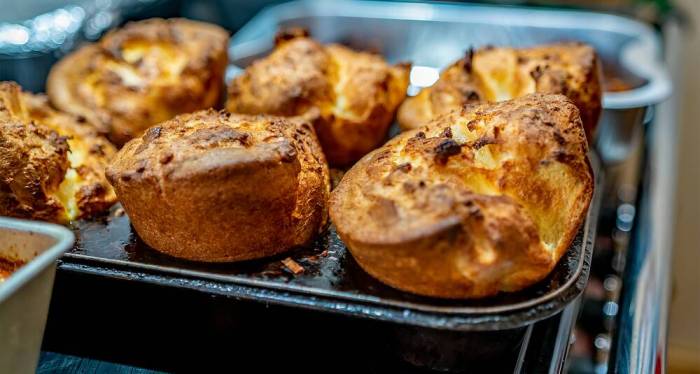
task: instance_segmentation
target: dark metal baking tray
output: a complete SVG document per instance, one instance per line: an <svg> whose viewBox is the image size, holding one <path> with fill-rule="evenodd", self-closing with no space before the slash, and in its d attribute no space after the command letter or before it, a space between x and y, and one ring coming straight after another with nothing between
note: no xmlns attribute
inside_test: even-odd
<svg viewBox="0 0 700 374"><path fill-rule="evenodd" d="M273 258L234 264L201 264L174 259L154 251L141 242L118 207L113 208L109 215L96 220L76 223L75 228L78 239L76 247L63 258L62 269L191 289L238 298L318 310L433 329L466 331L514 329L526 326L560 311L581 292L587 280L596 222L600 186L598 177L595 197L587 219L568 251L547 279L523 291L480 300L450 301L421 297L394 290L375 280L361 270L331 227L310 247ZM443 62L430 57L450 58L449 53L428 53L419 36L434 35L441 29L455 30L456 18L440 19L456 9L483 9L468 7L398 3L341 1L330 7L324 2L311 1L285 4L268 9L257 16L232 39L233 65L244 66L267 49L278 26L294 24L308 27L324 41L341 41L359 48L380 50L392 60L410 60L427 65L426 58L434 64ZM450 36L455 41L441 44L451 51L460 51L467 47L458 36L476 34L462 30L462 34ZM288 256L306 268L302 274L294 275L280 261ZM532 29L533 37L548 34L542 29ZM392 29L382 28L383 23L394 21ZM553 29L561 28L561 24L552 18ZM480 33L483 42L487 42L489 33ZM513 18L512 9L506 9L504 15ZM599 169L597 158L592 156L595 169ZM583 33L574 33L569 38L576 38ZM406 46L422 47L411 51ZM248 54L241 53L246 49L256 53ZM480 22L479 27L491 27ZM419 40L407 39L408 35ZM503 42L497 38L491 42ZM503 36L504 32L493 34Z"/></svg>
<svg viewBox="0 0 700 374"><path fill-rule="evenodd" d="M79 222L73 226L79 240L74 249L64 256L59 268L63 272L89 274L103 278L149 283L175 290L191 290L207 295L216 295L249 302L322 312L326 314L381 322L384 333L394 355L416 366L443 369L473 369L475 361L499 362L499 357L516 357L520 364L535 322L554 316L566 308L575 309L575 300L582 292L588 277L602 188L601 165L593 151L591 159L596 176L595 193L586 221L566 254L546 279L523 291L480 300L444 300L422 297L395 290L380 283L361 270L331 227L310 246L277 257L235 264L203 264L179 260L161 254L147 247L134 232L122 210L117 205L107 215L95 220ZM357 25L355 29L331 28L335 20L315 19L313 13L300 26L325 25L325 41L339 41L360 48L369 48L384 52L380 45L399 47L398 40L379 29L371 14L359 15L356 11L352 16ZM266 30L247 44L255 53L231 58L234 65L242 67L268 50L259 43L271 41L278 24L263 23ZM287 9L289 15L302 17L316 2L301 2L274 7L255 18L270 18L276 9ZM364 40L362 34L352 38L352 32L369 29L361 26L374 24L376 33L369 41L375 45L357 45ZM295 275L281 263L287 256L304 267L304 273ZM388 57L394 61L412 59L414 55L388 52ZM383 3L338 2L344 6L356 4L371 8ZM397 19L422 18L421 14L399 13ZM446 25L440 22L430 22L428 29L438 30ZM442 9L440 5L421 5L421 9ZM237 51L235 35L231 51ZM455 44L455 50L469 47ZM240 31L245 35L250 26ZM261 24L254 19L250 25ZM400 10L406 4L396 4ZM431 52L423 48L424 56Z"/></svg>
<svg viewBox="0 0 700 374"><path fill-rule="evenodd" d="M488 299L456 301L420 297L392 289L375 280L361 270L331 227L309 248L300 249L274 258L231 264L204 264L180 260L163 255L147 247L134 232L127 217L118 206L112 209L109 215L95 220L76 223L74 228L78 239L75 248L63 257L62 269L183 288L238 298L318 310L435 329L468 331L483 330L501 330L521 327L550 316L560 311L583 290L588 277L600 193L596 192L585 222L569 249L549 277L524 291L513 293L505 293ZM304 272L295 276L280 261L288 256L304 267ZM596 158L591 158L598 171Z"/></svg>
<svg viewBox="0 0 700 374"><path fill-rule="evenodd" d="M160 254L148 248L135 235L125 215L118 215L119 209L115 207L109 215L100 219L76 224L77 245L65 258L61 268L200 290L206 292L394 322L435 329L458 330L499 330L521 327L556 313L581 292L586 282L597 213L597 202L593 202L589 216L570 249L547 279L524 291L481 300L449 301L420 297L394 290L378 282L363 272L348 253L332 227L311 246L276 258L226 265L200 264L177 260ZM450 60L452 52L462 51L470 45L462 40L465 35L480 35L480 42L502 42L506 31L494 32L493 27L503 27L503 23L492 16L493 24L480 21L465 29L463 20L456 24L455 11L470 14L496 8L394 3L342 1L330 6L326 3L313 1L286 4L265 10L232 38L233 64L242 66L265 50L278 26L294 24L310 27L323 41L343 41L356 47L381 51L391 60L412 60L418 64L439 64ZM437 54L432 44L428 51L420 40L440 34L439 30L456 32ZM518 40L542 41L536 38L551 34L542 19L538 28L530 24L529 37L520 32ZM304 274L294 275L287 271L280 260L289 256L305 268ZM553 12L554 18L548 18L551 30L566 30ZM516 19L513 9L502 9L504 17ZM584 37L583 32L572 32L568 38ZM485 28L492 32L475 32L476 27ZM246 49L257 52L246 55L240 51ZM520 31L514 22L510 31ZM385 27L390 21L392 28Z"/></svg>

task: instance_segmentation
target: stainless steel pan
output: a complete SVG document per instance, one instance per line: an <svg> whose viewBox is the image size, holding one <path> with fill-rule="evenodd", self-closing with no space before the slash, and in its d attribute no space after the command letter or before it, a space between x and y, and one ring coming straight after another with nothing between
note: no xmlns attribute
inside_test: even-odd
<svg viewBox="0 0 700 374"><path fill-rule="evenodd" d="M50 301L57 259L73 246L74 236L70 230L56 225L0 217L0 257L25 262L25 264L9 276L5 281L0 283L0 358L0 371L8 373L33 373L37 363Z"/></svg>
<svg viewBox="0 0 700 374"><path fill-rule="evenodd" d="M261 12L232 37L229 52L233 65L228 74L229 79L253 60L267 53L272 47L275 32L281 27L300 26L309 28L314 36L324 42L341 42L355 48L379 52L393 62L402 61L413 61L410 94L436 81L438 71L464 55L465 49L486 45L524 46L561 41L581 41L593 45L603 59L606 72L624 80L635 88L620 92L606 92L603 99L604 110L598 130L597 147L604 164L613 164L625 160L640 137L639 132L648 108L664 100L671 94L671 81L661 58L660 41L652 29L643 23L620 16L581 11L456 4L429 4L394 2L341 0L337 1L309 0L288 3L268 8Z"/></svg>

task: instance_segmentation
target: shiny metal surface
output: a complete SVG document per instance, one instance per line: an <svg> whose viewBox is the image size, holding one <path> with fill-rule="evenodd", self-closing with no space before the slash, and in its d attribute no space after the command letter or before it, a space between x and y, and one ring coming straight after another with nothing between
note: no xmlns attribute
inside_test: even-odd
<svg viewBox="0 0 700 374"><path fill-rule="evenodd" d="M640 83L635 89L616 93L605 93L604 110L598 130L596 146L603 160L607 178L604 207L616 208L615 202L626 189L636 189L635 171L640 165L639 150L645 142L644 125L657 110L655 105L664 101L672 92L672 84L663 59L660 39L651 28L639 22L618 16L585 12L471 5L398 3L351 1L344 0L330 3L321 1L299 1L269 8L262 12L232 38L229 59L234 63L229 78L252 61L268 52L272 46L273 35L278 28L292 25L306 27L323 42L340 42L359 48L380 52L394 62L406 59L414 62L409 95L433 83L439 70L462 55L467 48L487 44L526 45L564 40L580 40L591 44L597 49L606 65ZM672 153L674 128L664 133L664 125L656 126L651 136L664 142L661 148L653 150L654 168L664 167L663 171L655 173L653 185L663 186L663 199L656 187L655 209L638 212L649 220L649 214L661 217L666 222L643 223L642 236L653 236L654 247L640 250L635 247L630 251L642 265L630 265L625 282L629 292L615 311L607 310L611 317L621 316L620 337L606 344L620 347L620 359L610 367L617 372L650 372L664 367L665 332L668 279L668 254L663 253L661 242L669 243L668 228L672 201L668 196L674 165L668 155ZM615 351L610 355L615 361Z"/></svg>
<svg viewBox="0 0 700 374"><path fill-rule="evenodd" d="M71 41L81 29L86 16L84 8L76 5L66 5L19 22L0 22L0 53L4 55L16 55L31 54L59 48L67 41Z"/></svg>
<svg viewBox="0 0 700 374"><path fill-rule="evenodd" d="M613 344L615 351L611 356L612 365L608 366L615 373L659 373L665 370L665 355L667 315L670 291L669 287L671 240L659 244L659 237L666 235L658 229L667 225L659 221L659 217L668 218L669 207L658 207L659 199L673 201L658 196L659 191L653 191L654 185L659 186L659 181L650 180L649 170L647 170L645 188L642 193L639 215L626 260L622 295L619 307L619 322Z"/></svg>
<svg viewBox="0 0 700 374"><path fill-rule="evenodd" d="M82 42L95 40L107 30L123 21L125 14L160 2L163 0L102 0L98 1L82 0L26 0L13 2L11 10L6 12L0 12L0 80L15 80L28 90L38 92L43 91L46 77L51 66L56 60L73 49Z"/></svg>
<svg viewBox="0 0 700 374"><path fill-rule="evenodd" d="M675 211L674 197L676 189L678 129L678 99L673 95L668 101L656 107L654 119L647 130L646 155L647 160L639 205L637 209L637 224L634 231L627 261L619 312L619 323L613 342L610 370L615 373L665 373L667 369L666 352L668 313L671 291L670 281ZM678 50L682 36L678 24L671 22L664 28L666 59L673 72L681 72ZM674 76L676 81L682 77Z"/></svg>
<svg viewBox="0 0 700 374"><path fill-rule="evenodd" d="M344 42L358 48L379 51L391 61L408 60L420 67L442 68L462 56L466 48L487 45L501 45L524 46L566 40L574 40L586 42L594 46L606 62L621 68L644 81L639 87L623 92L605 93L604 102L605 109L640 108L659 102L666 98L671 92L670 80L661 58L658 38L651 28L640 22L619 16L591 12L456 4L427 4L394 2L342 0L338 1L304 0L267 8L234 35L231 41L230 55L232 60L245 60L265 52L271 48L274 34L280 27L295 25L308 27L314 36L325 42Z"/></svg>
<svg viewBox="0 0 700 374"><path fill-rule="evenodd" d="M569 342L576 322L576 318L581 304L581 297L579 297L566 308L562 313L557 333L549 367L549 374L555 374L563 372L566 357L570 346Z"/></svg>
<svg viewBox="0 0 700 374"><path fill-rule="evenodd" d="M0 349L0 370L9 373L26 373L33 372L37 362L50 300L57 259L73 246L74 234L62 226L0 217L0 256L27 262L0 284L0 336L2 340L2 349Z"/></svg>
<svg viewBox="0 0 700 374"><path fill-rule="evenodd" d="M57 58L69 51L84 39L85 32L94 22L94 17L98 12L93 3L85 1L25 1L13 5L12 11L4 13L0 18L0 80L13 80L18 82L26 89L33 91L43 91L45 79L51 66ZM105 30L109 25L105 24L105 28L101 28L100 32Z"/></svg>

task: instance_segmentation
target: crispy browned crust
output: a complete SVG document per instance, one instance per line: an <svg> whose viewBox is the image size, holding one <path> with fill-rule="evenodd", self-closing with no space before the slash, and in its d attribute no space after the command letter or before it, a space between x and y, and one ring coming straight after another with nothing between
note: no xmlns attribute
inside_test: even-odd
<svg viewBox="0 0 700 374"><path fill-rule="evenodd" d="M109 132L111 140L118 144L124 143L150 126L171 118L178 114L214 107L219 103L223 89L223 78L227 61L227 32L216 25L182 19L151 19L130 23L120 29L112 31L96 43L84 46L61 60L51 69L47 84L47 92L53 104L62 110L83 116L99 126L101 130Z"/></svg>
<svg viewBox="0 0 700 374"><path fill-rule="evenodd" d="M330 188L327 165L312 126L305 122L281 117L240 115L208 110L180 116L148 129L144 135L129 142L122 148L107 171L107 175L139 236L152 247L170 255L191 260L211 262L236 261L270 256L307 243L323 228L327 219L327 202Z"/></svg>
<svg viewBox="0 0 700 374"><path fill-rule="evenodd" d="M254 114L262 113L286 116L303 116L314 120L314 125L325 154L331 165L340 166L352 163L383 142L398 106L405 97L410 69L408 64L389 65L378 55L357 51L335 44L324 46L300 33L289 33L278 36L276 49L267 57L255 62L241 75L235 78L229 87L227 109L232 112Z"/></svg>
<svg viewBox="0 0 700 374"><path fill-rule="evenodd" d="M44 96L23 93L17 84L9 82L0 82L0 215L43 220L62 223L95 214L106 209L116 201L116 197L104 174L104 169L108 161L116 152L115 147L95 132L94 128L81 119L52 109ZM72 191L72 197L61 193L62 189L67 192Z"/></svg>
<svg viewBox="0 0 700 374"><path fill-rule="evenodd" d="M590 140L601 112L601 64L594 49L586 44L578 43L559 43L522 49L489 47L467 52L465 56L446 69L434 85L421 91L417 96L406 99L398 111L398 121L403 129L412 129L423 125L433 118L459 108L464 104L486 101L499 101L511 99L535 92L547 94L563 94L573 101L579 109L584 128Z"/></svg>
<svg viewBox="0 0 700 374"><path fill-rule="evenodd" d="M439 117L425 127L405 132L363 158L349 170L331 196L330 214L339 234L363 269L389 286L423 295L447 298L472 298L490 296L502 291L520 290L544 278L568 248L585 216L592 195L593 179L587 156L587 144L577 108L565 96L532 94L515 100L492 104L474 104Z"/></svg>

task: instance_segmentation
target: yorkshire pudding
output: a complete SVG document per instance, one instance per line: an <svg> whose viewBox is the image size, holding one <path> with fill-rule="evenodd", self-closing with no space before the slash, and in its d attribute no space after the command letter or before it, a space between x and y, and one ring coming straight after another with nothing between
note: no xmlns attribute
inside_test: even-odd
<svg viewBox="0 0 700 374"><path fill-rule="evenodd" d="M522 289L543 279L567 250L586 214L593 193L593 178L587 155L587 144L577 107L565 96L532 94L508 102L474 104L438 117L424 127L404 132L363 158L349 170L331 196L330 215L339 235L362 268L381 281L398 289L422 295L445 298L479 298Z"/></svg>
<svg viewBox="0 0 700 374"><path fill-rule="evenodd" d="M139 236L152 248L175 257L204 262L228 262L270 256L307 243L324 227L327 219L327 202L330 188L327 165L312 126L301 120L278 117L241 115L206 110L179 116L148 129L142 137L133 139L121 149L107 170L107 175Z"/></svg>
<svg viewBox="0 0 700 374"><path fill-rule="evenodd" d="M495 102L517 98L531 93L562 94L566 96L578 107L584 128L590 140L601 112L601 65L595 51L591 46L580 43L559 43L519 49L503 47L499 48L489 47L469 51L465 56L448 67L433 86L423 89L417 96L406 99L400 108L398 114L398 120L402 129L411 129L419 127L439 115L461 108L464 104L480 102Z"/></svg>
<svg viewBox="0 0 700 374"><path fill-rule="evenodd" d="M62 59L53 67L48 77L47 92L52 103L61 110L83 116L99 126L100 130L108 132L112 141L120 145L152 125L169 119L178 114L209 108L218 105L223 91L223 78L227 62L227 47L228 35L226 31L214 25L182 19L151 19L143 21L129 23L122 28L110 32L97 43L86 45Z"/></svg>
<svg viewBox="0 0 700 374"><path fill-rule="evenodd" d="M117 200L114 192L104 176L104 168L116 151L113 145L95 132L94 128L83 119L59 112L50 107L45 97L22 92L17 84L10 82L0 82L0 215L42 220L63 223L92 215L106 209Z"/></svg>
<svg viewBox="0 0 700 374"><path fill-rule="evenodd" d="M350 164L383 143L398 106L406 96L410 66L406 64L390 65L379 55L355 51L337 44L323 45L310 38L304 30L294 29L277 35L275 50L268 56L255 62L246 69L244 73L233 80L228 89L227 109L233 113L268 114L287 116L303 116L312 120L327 159L332 166L342 166Z"/></svg>

